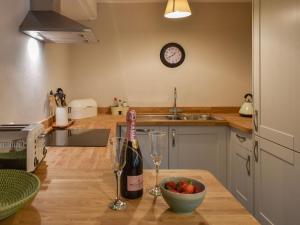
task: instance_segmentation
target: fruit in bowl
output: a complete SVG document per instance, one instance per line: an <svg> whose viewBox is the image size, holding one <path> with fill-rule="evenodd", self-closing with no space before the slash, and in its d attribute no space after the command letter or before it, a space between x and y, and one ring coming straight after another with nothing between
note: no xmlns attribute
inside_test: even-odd
<svg viewBox="0 0 300 225"><path fill-rule="evenodd" d="M193 182L190 178L187 182L187 180L180 180L180 181L176 183L175 181L169 181L164 184L165 189L166 189L172 192L186 194L192 194L201 192L204 190L204 186L199 187L198 185L193 184Z"/></svg>
<svg viewBox="0 0 300 225"><path fill-rule="evenodd" d="M163 198L169 206L171 210L177 213L191 213L203 202L206 192L206 186L199 181L191 178L181 177L168 177L161 180L160 185L161 190Z"/></svg>

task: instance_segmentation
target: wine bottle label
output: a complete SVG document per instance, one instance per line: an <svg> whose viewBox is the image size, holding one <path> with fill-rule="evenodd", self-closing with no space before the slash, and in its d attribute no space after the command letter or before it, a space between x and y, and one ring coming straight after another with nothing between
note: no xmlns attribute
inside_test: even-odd
<svg viewBox="0 0 300 225"><path fill-rule="evenodd" d="M134 176L127 176L127 190L130 191L138 191L143 189L143 175L141 174L142 175Z"/></svg>

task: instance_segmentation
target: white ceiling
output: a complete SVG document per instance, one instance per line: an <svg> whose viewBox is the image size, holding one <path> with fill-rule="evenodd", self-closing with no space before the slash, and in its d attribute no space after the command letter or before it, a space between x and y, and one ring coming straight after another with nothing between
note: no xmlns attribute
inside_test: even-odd
<svg viewBox="0 0 300 225"><path fill-rule="evenodd" d="M98 2L113 3L141 3L158 2L167 2L167 0L97 0ZM189 2L198 2L215 3L229 3L250 2L253 0L189 0Z"/></svg>

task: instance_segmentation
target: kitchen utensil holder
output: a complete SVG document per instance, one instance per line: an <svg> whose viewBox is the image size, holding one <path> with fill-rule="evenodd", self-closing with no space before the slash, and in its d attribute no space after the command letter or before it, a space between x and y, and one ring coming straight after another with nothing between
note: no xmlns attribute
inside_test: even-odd
<svg viewBox="0 0 300 225"><path fill-rule="evenodd" d="M56 110L56 125L59 126L66 126L68 123L68 108L66 107L57 107Z"/></svg>

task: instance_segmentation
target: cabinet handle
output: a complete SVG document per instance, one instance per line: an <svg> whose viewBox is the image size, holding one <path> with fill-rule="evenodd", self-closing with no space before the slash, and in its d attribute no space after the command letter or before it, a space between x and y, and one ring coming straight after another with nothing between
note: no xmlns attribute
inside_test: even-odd
<svg viewBox="0 0 300 225"><path fill-rule="evenodd" d="M173 128L172 133L172 147L174 148L176 145L176 132Z"/></svg>
<svg viewBox="0 0 300 225"><path fill-rule="evenodd" d="M250 160L251 158L248 154L246 165L247 173L249 177L251 175L250 170Z"/></svg>
<svg viewBox="0 0 300 225"><path fill-rule="evenodd" d="M253 120L255 132L258 132L258 110L255 110L254 112L254 116Z"/></svg>
<svg viewBox="0 0 300 225"><path fill-rule="evenodd" d="M254 158L257 163L258 161L258 141L256 140L254 144Z"/></svg>
<svg viewBox="0 0 300 225"><path fill-rule="evenodd" d="M152 129L136 129L136 133L137 132L148 134L151 130Z"/></svg>
<svg viewBox="0 0 300 225"><path fill-rule="evenodd" d="M246 137L241 136L238 134L236 134L236 136L239 140L241 142L245 142L246 141Z"/></svg>

